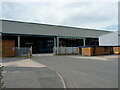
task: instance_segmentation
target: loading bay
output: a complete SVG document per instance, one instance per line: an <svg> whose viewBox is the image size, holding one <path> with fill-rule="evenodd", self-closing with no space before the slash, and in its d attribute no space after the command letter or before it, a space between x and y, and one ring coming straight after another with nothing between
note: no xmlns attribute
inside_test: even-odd
<svg viewBox="0 0 120 90"><path fill-rule="evenodd" d="M94 56L90 57L80 56L58 56L46 55L42 55L40 56L33 56L30 60L36 64L44 65L50 67L60 74L62 76L66 88L118 88L118 59L119 55ZM41 77L40 71L39 73L36 73L35 69L36 69L35 65L31 65L28 67L24 65L28 65L29 63L22 65L24 66L19 66L19 68L18 70L18 65L13 62L19 61L17 62L21 61L21 63L21 64L26 62L22 62L23 61L21 60L25 58L15 58L15 57L13 58L3 58L3 65L6 65L4 70L4 75L5 87L12 88L16 87L20 88L25 87L26 84L26 88L32 88L30 87L37 88L59 88L63 87L61 85L57 85L58 82L58 84L62 83L58 80L56 75L54 79L48 76L52 74L50 73L42 73L42 75L47 74L47 76L48 74L47 79ZM34 85L33 86L27 85L25 80L32 80L34 83ZM30 74L30 72L27 74L28 69L25 69L26 67L29 68L29 72L30 70L32 74ZM10 77L14 74L14 78L12 78ZM10 67L14 67L13 69L9 69ZM26 76L29 79L25 79ZM15 73L18 73L17 76ZM53 80L51 83L50 80ZM17 83L12 83L12 82L16 82ZM20 69L21 67L22 69L21 71ZM8 69L5 69L7 68L8 66ZM45 69L46 68L42 69L45 70ZM57 83L55 82L56 80L57 82ZM15 86L18 85L20 86ZM39 69L38 67L37 69ZM22 80L23 78L24 80ZM41 82L42 80L42 84ZM43 84L44 82L44 86ZM27 59L26 60L27 62ZM14 73L13 72L14 70ZM49 80L48 78L49 77ZM19 78L21 79L18 79ZM17 81L18 80L20 81Z"/></svg>

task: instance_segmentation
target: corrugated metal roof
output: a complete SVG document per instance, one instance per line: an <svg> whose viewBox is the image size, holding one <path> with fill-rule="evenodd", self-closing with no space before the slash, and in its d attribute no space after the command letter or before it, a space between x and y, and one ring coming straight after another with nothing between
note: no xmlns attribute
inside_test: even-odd
<svg viewBox="0 0 120 90"><path fill-rule="evenodd" d="M17 21L1 20L2 22L2 33L12 33L21 34L25 34L40 35L45 35L60 36L68 36L83 37L98 37L104 34L111 33L110 31L97 30L93 29L78 28L72 27L61 26L51 25L43 24L35 23L21 22Z"/></svg>

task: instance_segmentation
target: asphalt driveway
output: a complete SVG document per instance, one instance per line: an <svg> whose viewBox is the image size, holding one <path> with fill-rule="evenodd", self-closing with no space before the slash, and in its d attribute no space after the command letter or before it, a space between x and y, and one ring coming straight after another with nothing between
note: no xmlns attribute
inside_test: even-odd
<svg viewBox="0 0 120 90"><path fill-rule="evenodd" d="M3 58L3 63L4 67L3 70L3 74L4 78L3 78L5 90L17 90L19 87L20 89L21 90L21 88L33 88L32 90L35 88L36 89L38 90L40 88L63 88L64 86L62 79L59 75L58 73L57 73L53 70L42 64L32 61L31 59L19 58L11 57L13 58Z"/></svg>
<svg viewBox="0 0 120 90"><path fill-rule="evenodd" d="M66 87L69 88L117 88L118 86L118 56L96 56L92 57L74 56L36 56L31 58L33 59L31 60L37 61L35 62L41 63L48 66L53 68L56 71L61 74L66 84Z"/></svg>

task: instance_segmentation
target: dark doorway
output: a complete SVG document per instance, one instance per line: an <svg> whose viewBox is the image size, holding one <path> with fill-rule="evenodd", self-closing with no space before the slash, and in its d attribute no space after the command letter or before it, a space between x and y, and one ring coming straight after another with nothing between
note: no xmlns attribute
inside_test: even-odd
<svg viewBox="0 0 120 90"><path fill-rule="evenodd" d="M86 46L99 46L99 38L86 38L85 42L86 40Z"/></svg>
<svg viewBox="0 0 120 90"><path fill-rule="evenodd" d="M71 38L60 38L60 47L74 47L83 46L83 39L79 39Z"/></svg>
<svg viewBox="0 0 120 90"><path fill-rule="evenodd" d="M22 36L21 39L21 47L31 47L32 45L32 50L33 54L42 53L53 53L54 41L55 40L51 37L42 37L28 36Z"/></svg>
<svg viewBox="0 0 120 90"><path fill-rule="evenodd" d="M15 42L15 47L19 46L18 45L18 37L14 35L6 35L2 34L2 40L14 40Z"/></svg>

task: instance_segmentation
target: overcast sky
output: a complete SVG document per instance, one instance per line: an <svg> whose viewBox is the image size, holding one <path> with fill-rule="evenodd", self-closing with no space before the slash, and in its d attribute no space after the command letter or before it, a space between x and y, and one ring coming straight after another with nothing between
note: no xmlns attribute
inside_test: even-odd
<svg viewBox="0 0 120 90"><path fill-rule="evenodd" d="M2 19L12 20L19 21L28 22L32 22L46 24L59 25L75 27L86 28L100 29L105 30L116 31L118 28L118 2L113 0L115 2L92 2L94 1L89 2L75 1L55 1L55 0L47 2L49 1L46 1L42 2L35 0L34 1L33 3L32 1L26 2L2 2Z"/></svg>

